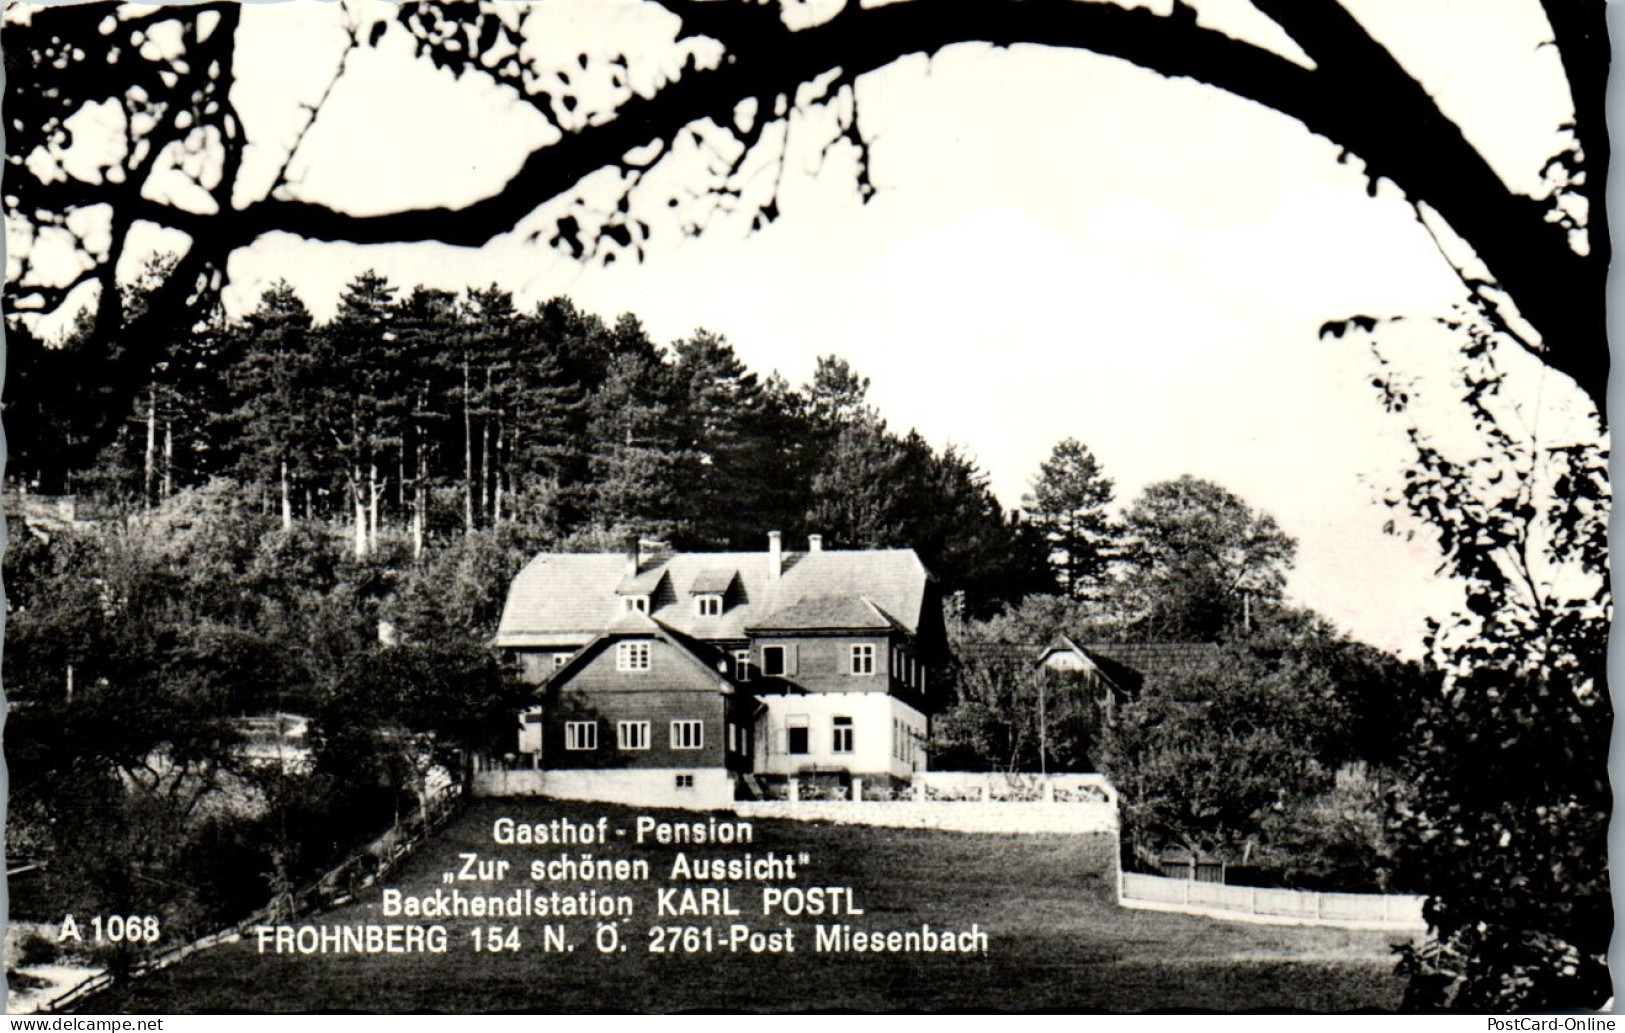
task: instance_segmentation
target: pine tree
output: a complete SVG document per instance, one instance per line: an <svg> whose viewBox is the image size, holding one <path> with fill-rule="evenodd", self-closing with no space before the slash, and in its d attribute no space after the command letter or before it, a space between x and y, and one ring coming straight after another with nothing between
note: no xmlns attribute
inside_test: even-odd
<svg viewBox="0 0 1625 1033"><path fill-rule="evenodd" d="M857 374L846 360L834 355L818 357L813 379L804 390L808 418L815 426L832 430L840 427L856 425L884 425L878 414L866 398L871 380Z"/></svg>
<svg viewBox="0 0 1625 1033"><path fill-rule="evenodd" d="M820 464L813 481L809 527L819 529L831 543L850 548L877 548L905 545L904 504L904 468L908 458L899 442L878 423L858 423L838 429Z"/></svg>
<svg viewBox="0 0 1625 1033"><path fill-rule="evenodd" d="M431 521L430 502L435 487L446 479L438 467L452 423L453 394L459 368L457 343L461 332L456 292L418 286L402 301L394 323L400 356L405 365L406 410L399 460L399 487L402 505L409 510L414 559L423 559Z"/></svg>
<svg viewBox="0 0 1625 1033"><path fill-rule="evenodd" d="M676 344L673 374L678 396L678 418L684 443L695 463L682 501L695 547L755 547L769 527L794 535L800 528L786 525L783 505L775 505L787 468L783 439L756 375L748 371L725 338L702 329Z"/></svg>
<svg viewBox="0 0 1625 1033"><path fill-rule="evenodd" d="M581 343L579 339L549 336L539 318L520 319L507 345L507 364L511 370L504 405L508 414L505 450L511 512L520 518L560 535L579 520L579 510L569 489L583 481L588 473L588 385L576 378L567 357ZM579 325L565 330L579 332Z"/></svg>
<svg viewBox="0 0 1625 1033"><path fill-rule="evenodd" d="M246 483L274 490L282 528L291 529L298 484L314 474L312 458L316 443L312 440L306 401L300 394L301 370L309 360L308 341L314 319L288 282L279 280L262 294L259 305L233 333L239 345L229 378L233 402L225 418L235 432L236 472Z"/></svg>
<svg viewBox="0 0 1625 1033"><path fill-rule="evenodd" d="M682 510L683 474L692 461L681 440L671 404L672 389L669 369L654 355L652 346L646 348L633 338L630 348L611 359L607 378L591 401L590 439L592 444L590 522L599 531L630 531L660 537L680 536L685 529Z"/></svg>
<svg viewBox="0 0 1625 1033"><path fill-rule="evenodd" d="M321 439L331 446L352 506L355 556L361 558L371 554L377 543L390 462L400 446L405 409L399 350L392 327L396 313L394 298L396 288L370 269L351 280L341 298L336 319L319 333L310 372L314 381L306 384L315 399Z"/></svg>
<svg viewBox="0 0 1625 1033"><path fill-rule="evenodd" d="M982 616L1031 594L1051 591L1052 585L1045 547L1027 527L1005 511L988 486L988 477L969 456L950 443L940 454L932 452L916 434L905 442L913 450L923 450L919 484L911 488L915 496L906 518L906 543L917 549L930 570L936 573L945 595L963 591L971 615Z"/></svg>
<svg viewBox="0 0 1625 1033"><path fill-rule="evenodd" d="M1050 560L1062 589L1074 599L1098 597L1116 548L1116 535L1106 510L1113 498L1113 482L1107 478L1094 454L1076 439L1066 438L1055 445L1023 501L1031 520L1050 544Z"/></svg>
<svg viewBox="0 0 1625 1033"><path fill-rule="evenodd" d="M502 522L504 506L504 470L512 402L510 378L512 371L510 345L517 317L511 294L494 283L483 289L468 289L464 303L464 318L467 326L469 367L466 374L465 427L470 439L465 443L465 498L472 493L475 520L493 526Z"/></svg>

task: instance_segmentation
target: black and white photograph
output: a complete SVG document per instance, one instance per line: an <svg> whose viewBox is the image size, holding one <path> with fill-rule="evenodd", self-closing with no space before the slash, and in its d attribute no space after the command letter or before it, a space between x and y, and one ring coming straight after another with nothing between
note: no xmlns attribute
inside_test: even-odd
<svg viewBox="0 0 1625 1033"><path fill-rule="evenodd" d="M12 1L4 9L4 393L5 980L9 1015L1312 1012L1596 1015L1612 1008L1608 647L1607 4L1602 0L311 0L157 4Z"/></svg>

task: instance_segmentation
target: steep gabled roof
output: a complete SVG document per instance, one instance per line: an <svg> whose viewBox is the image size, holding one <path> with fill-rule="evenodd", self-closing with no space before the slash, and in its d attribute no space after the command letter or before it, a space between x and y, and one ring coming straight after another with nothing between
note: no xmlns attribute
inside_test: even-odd
<svg viewBox="0 0 1625 1033"><path fill-rule="evenodd" d="M505 647L562 647L584 643L606 628L624 609L622 595L650 594L652 615L665 627L703 641L745 640L746 628L774 623L785 611L794 611L789 619L805 619L822 604L811 601L836 597L856 598L868 611L863 627L892 625L911 635L919 633L927 603L929 575L911 549L838 551L834 550L784 555L781 576L771 579L767 552L675 553L649 561L631 576L624 554L538 554L512 583L494 644ZM691 597L714 592L719 581L728 595L721 615L700 616Z"/></svg>
<svg viewBox="0 0 1625 1033"><path fill-rule="evenodd" d="M1071 653L1086 658L1086 653L1072 638L1063 633L1056 636L1050 643L1036 655L1035 662L1043 663L1056 653Z"/></svg>
<svg viewBox="0 0 1625 1033"><path fill-rule="evenodd" d="M1074 652L1084 660L1086 667L1122 692L1137 693L1148 677L1184 678L1220 656L1220 648L1216 643L1194 642L1112 643L1078 643L1064 633L1046 644L1038 642L992 642L961 645L957 654L964 659L977 659L987 663L1020 665L1042 663L1057 652Z"/></svg>
<svg viewBox="0 0 1625 1033"><path fill-rule="evenodd" d="M675 653L717 681L719 692L732 692L736 686L727 673L713 668L705 657L700 654L701 644L668 628L641 612L627 611L617 616L608 627L595 636L560 668L552 672L543 684L533 691L533 695L544 695L548 687L567 680L577 670L611 643L630 638L652 638L671 646Z"/></svg>

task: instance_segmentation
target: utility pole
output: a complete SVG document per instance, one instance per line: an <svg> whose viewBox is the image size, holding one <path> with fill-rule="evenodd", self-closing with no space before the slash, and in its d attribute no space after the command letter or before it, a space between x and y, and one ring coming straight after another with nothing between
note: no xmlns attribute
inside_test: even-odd
<svg viewBox="0 0 1625 1033"><path fill-rule="evenodd" d="M1040 755L1040 774L1047 777L1047 726L1046 705L1047 679L1041 669L1039 685L1039 733Z"/></svg>

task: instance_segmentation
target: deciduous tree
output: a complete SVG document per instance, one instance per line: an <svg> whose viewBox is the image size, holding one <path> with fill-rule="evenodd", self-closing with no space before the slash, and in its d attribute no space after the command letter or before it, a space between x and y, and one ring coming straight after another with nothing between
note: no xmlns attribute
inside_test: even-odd
<svg viewBox="0 0 1625 1033"><path fill-rule="evenodd" d="M1416 457L1390 501L1408 533L1436 537L1446 567L1466 588L1464 608L1433 626L1427 645L1446 680L1410 732L1397 824L1400 874L1428 896L1429 941L1406 953L1409 1006L1502 1011L1601 1006L1612 992L1606 957L1613 926L1608 866L1608 820L1612 799L1606 764L1613 716L1605 679L1611 603L1606 560L1610 502L1605 435L1578 398L1534 413L1509 385L1501 335L1469 319L1454 326L1467 342L1463 361L1445 384L1416 381L1388 360L1376 381L1385 404L1407 424ZM1564 407L1571 416L1567 427L1553 425ZM1543 390L1535 406L1551 406Z"/></svg>
<svg viewBox="0 0 1625 1033"><path fill-rule="evenodd" d="M1262 844L1268 820L1331 788L1333 770L1326 762L1325 747L1337 728L1335 687L1322 673L1290 660L1270 662L1237 645L1203 667L1176 677L1148 678L1139 698L1122 707L1105 737L1103 766L1121 793L1125 845L1144 861L1152 863L1160 850L1177 845L1195 853L1223 855L1232 862L1248 863Z"/></svg>
<svg viewBox="0 0 1625 1033"><path fill-rule="evenodd" d="M1148 486L1125 513L1124 572L1118 587L1119 604L1147 637L1210 641L1242 631L1254 614L1278 605L1297 545L1268 514L1256 512L1237 496L1215 483L1188 476Z"/></svg>

